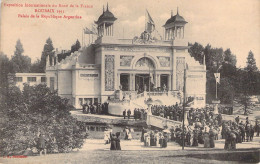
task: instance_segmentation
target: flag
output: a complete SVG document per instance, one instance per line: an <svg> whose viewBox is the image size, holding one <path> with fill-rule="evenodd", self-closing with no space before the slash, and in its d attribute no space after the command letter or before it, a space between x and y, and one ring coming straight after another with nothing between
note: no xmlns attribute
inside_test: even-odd
<svg viewBox="0 0 260 164"><path fill-rule="evenodd" d="M216 81L216 82L220 84L220 73L214 73L214 74Z"/></svg>
<svg viewBox="0 0 260 164"><path fill-rule="evenodd" d="M85 34L94 34L94 32L90 30L86 27L85 26L84 33Z"/></svg>
<svg viewBox="0 0 260 164"><path fill-rule="evenodd" d="M150 33L154 31L155 29L155 24L148 11L146 9L147 13L147 17L146 28L145 30Z"/></svg>
<svg viewBox="0 0 260 164"><path fill-rule="evenodd" d="M153 75L154 74L150 73L150 81L153 85L154 84Z"/></svg>
<svg viewBox="0 0 260 164"><path fill-rule="evenodd" d="M97 35L98 34L96 25L92 23L92 30L93 34Z"/></svg>

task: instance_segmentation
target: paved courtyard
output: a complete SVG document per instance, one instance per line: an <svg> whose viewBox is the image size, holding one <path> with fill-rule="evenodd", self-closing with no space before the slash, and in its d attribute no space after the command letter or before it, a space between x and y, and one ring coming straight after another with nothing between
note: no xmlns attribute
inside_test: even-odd
<svg viewBox="0 0 260 164"><path fill-rule="evenodd" d="M80 150L69 153L53 154L49 154L45 156L34 156L21 159L17 158L1 158L1 163L15 163L38 164L53 163L57 164L62 163L68 164L73 163L73 164L90 163L132 163L206 163L204 164L213 163L229 163L248 162L252 162L256 163L259 159L260 149L260 137L255 137L253 142L245 142L241 144L237 144L237 150L231 151L223 150L224 144L224 140L220 140L216 141L216 148L212 149L208 148L203 148L203 145L199 145L199 147L185 147L185 150L181 150L181 147L175 143L171 142L169 143L167 148L145 147L143 145L140 141L136 140L129 141L121 140L122 151L109 151L110 145L105 145L103 140L93 139L87 139L84 145Z"/></svg>

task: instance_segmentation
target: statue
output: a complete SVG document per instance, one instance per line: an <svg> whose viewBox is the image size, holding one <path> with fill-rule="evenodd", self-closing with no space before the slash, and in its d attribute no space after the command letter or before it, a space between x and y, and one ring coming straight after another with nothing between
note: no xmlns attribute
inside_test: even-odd
<svg viewBox="0 0 260 164"><path fill-rule="evenodd" d="M139 91L139 86L140 85L136 84L136 91Z"/></svg>
<svg viewBox="0 0 260 164"><path fill-rule="evenodd" d="M147 91L147 87L145 83L144 87L144 91Z"/></svg>
<svg viewBox="0 0 260 164"><path fill-rule="evenodd" d="M166 90L166 85L164 83L163 87L164 93Z"/></svg>

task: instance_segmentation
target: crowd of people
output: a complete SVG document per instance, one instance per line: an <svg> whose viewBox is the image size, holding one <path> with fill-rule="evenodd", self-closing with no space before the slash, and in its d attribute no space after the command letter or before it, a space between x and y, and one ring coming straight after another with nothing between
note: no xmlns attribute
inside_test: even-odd
<svg viewBox="0 0 260 164"><path fill-rule="evenodd" d="M105 103L100 104L102 103L87 104L83 104L82 107L82 112L85 114L108 114L108 107L109 103L105 102Z"/></svg>
<svg viewBox="0 0 260 164"><path fill-rule="evenodd" d="M135 120L146 120L147 116L147 111L146 109L136 108L135 107L133 114ZM125 120L126 116L129 120L131 116L131 112L132 113L130 109L126 110L126 108L123 112L123 116Z"/></svg>
<svg viewBox="0 0 260 164"><path fill-rule="evenodd" d="M153 146L158 147L165 148L167 147L168 137L169 139L168 135L168 132L166 130L162 131L156 130L147 130L143 128L142 130L141 141L142 142L144 143L144 146Z"/></svg>
<svg viewBox="0 0 260 164"><path fill-rule="evenodd" d="M115 134L112 133L112 129L110 128L106 128L104 132L104 136L105 144L110 144L110 150L121 150L120 140L119 136L120 138L120 132L116 132Z"/></svg>
<svg viewBox="0 0 260 164"><path fill-rule="evenodd" d="M197 146L203 143L205 148L215 148L215 140L218 140L220 135L222 136L222 139L225 139L225 149L229 150L232 149L236 149L236 144L244 142L253 141L253 137L256 130L259 137L260 126L257 121L254 127L247 118L245 124L243 121L239 121L239 116L233 121L223 121L221 114L215 115L213 113L213 108L203 108L199 109L190 109L188 113L187 119L189 124L183 128L181 125L174 127L170 127L170 136L167 141L172 141L176 142L181 146L183 143L183 137L184 135L184 146ZM177 121L182 121L182 109L177 104L173 106L166 106L158 105L152 106L152 114L165 118ZM154 132L150 132L150 140L154 139ZM153 143L152 141L149 143Z"/></svg>
<svg viewBox="0 0 260 164"><path fill-rule="evenodd" d="M160 116L164 118L166 118L177 121L182 121L182 115L183 115L182 111L183 111L182 107L180 107L176 102L176 105L167 106L165 105L153 105L151 106L151 110L152 114L156 116Z"/></svg>

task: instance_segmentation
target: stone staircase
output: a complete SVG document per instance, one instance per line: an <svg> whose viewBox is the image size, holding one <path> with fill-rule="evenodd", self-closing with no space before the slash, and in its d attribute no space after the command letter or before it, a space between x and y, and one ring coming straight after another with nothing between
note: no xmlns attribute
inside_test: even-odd
<svg viewBox="0 0 260 164"><path fill-rule="evenodd" d="M153 102L153 105L165 105L167 106L176 104L177 101L178 105L180 103L180 99L178 96L178 91L158 92L145 92L138 94L135 92L127 91L123 93L123 96L126 98L123 100L115 99L109 101L109 113L113 115L122 115L123 112L126 108L126 110L130 109L132 114L133 114L135 108L140 108L147 109L148 107L146 103L146 101L149 97L152 98Z"/></svg>

